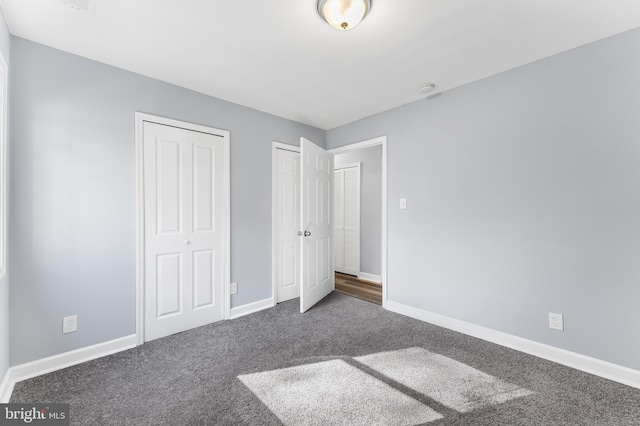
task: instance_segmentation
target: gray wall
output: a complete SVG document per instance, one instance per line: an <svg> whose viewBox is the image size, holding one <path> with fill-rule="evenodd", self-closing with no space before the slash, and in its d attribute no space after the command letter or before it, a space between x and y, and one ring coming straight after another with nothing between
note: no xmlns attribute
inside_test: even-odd
<svg viewBox="0 0 640 426"><path fill-rule="evenodd" d="M9 280L8 275L6 275L0 282L0 383L1 383L9 366L9 334ZM9 66L10 61L10 38L3 14L0 10L0 52Z"/></svg>
<svg viewBox="0 0 640 426"><path fill-rule="evenodd" d="M335 166L359 162L361 163L361 194L360 271L368 274L381 275L381 252L382 200L382 146L380 145L334 155Z"/></svg>
<svg viewBox="0 0 640 426"><path fill-rule="evenodd" d="M640 320L640 105L640 54L640 30L634 30L452 90L435 99L419 101L328 131L327 146L331 148L385 134L388 138L388 268L390 300L640 370L640 341L637 337ZM565 332L548 330L549 311L565 314ZM408 210L398 210L398 199L408 197Z"/></svg>
<svg viewBox="0 0 640 426"><path fill-rule="evenodd" d="M271 297L271 146L273 140L297 145L302 135L324 146L324 131L223 101L17 38L12 38L11 121L11 248L12 256L11 297L11 364L14 365L135 333L135 219L134 112L139 111L229 130L231 135L231 279L238 282L238 294L232 297L232 307ZM78 313L78 333L61 335L61 317Z"/></svg>
<svg viewBox="0 0 640 426"><path fill-rule="evenodd" d="M327 132L327 146L331 148L387 134L389 169L389 299L640 370L640 342L635 338L640 320L639 298L640 218L640 88L635 81L640 72L640 30L635 30L450 91L435 99L420 101ZM10 162L11 361L13 365L135 333L134 114L136 110L230 130L232 151L232 280L239 282L239 294L232 299L233 307L271 296L271 140L297 144L301 135L324 145L325 132L15 38L11 46ZM0 284L0 343L7 348L7 279ZM62 336L59 329L62 315L79 314L79 332ZM566 332L555 332L546 328L548 311L564 313ZM0 28L0 50L8 51L6 28ZM6 370L6 350L0 350L0 375ZM398 210L398 198L408 197L408 210Z"/></svg>

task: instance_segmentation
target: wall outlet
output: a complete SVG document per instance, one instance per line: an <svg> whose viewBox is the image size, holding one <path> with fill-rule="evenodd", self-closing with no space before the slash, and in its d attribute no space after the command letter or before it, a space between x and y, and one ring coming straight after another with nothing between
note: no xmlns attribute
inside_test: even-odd
<svg viewBox="0 0 640 426"><path fill-rule="evenodd" d="M63 318L63 326L62 330L63 334L65 334L78 331L77 330L77 315L72 315L74 316L68 316Z"/></svg>
<svg viewBox="0 0 640 426"><path fill-rule="evenodd" d="M553 313L549 312L549 328L552 329L562 331L564 330L563 319L563 314Z"/></svg>
<svg viewBox="0 0 640 426"><path fill-rule="evenodd" d="M237 282L234 282L230 284L230 294L232 295L237 294L238 290L237 286Z"/></svg>

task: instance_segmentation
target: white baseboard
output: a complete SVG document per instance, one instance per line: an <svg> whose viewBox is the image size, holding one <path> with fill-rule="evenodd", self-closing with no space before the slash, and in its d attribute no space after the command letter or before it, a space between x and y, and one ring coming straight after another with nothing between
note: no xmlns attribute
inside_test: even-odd
<svg viewBox="0 0 640 426"><path fill-rule="evenodd" d="M371 274L363 272L358 273L358 278L363 280L370 281L377 283L381 283L383 278L379 275Z"/></svg>
<svg viewBox="0 0 640 426"><path fill-rule="evenodd" d="M128 336L71 351L23 364L15 366L9 368L0 387L0 403L8 403L15 384L20 381L65 368L105 356L132 348L136 346L136 335Z"/></svg>
<svg viewBox="0 0 640 426"><path fill-rule="evenodd" d="M234 319L269 308L276 306L273 298L266 299L251 303L232 308L230 312L230 319Z"/></svg>
<svg viewBox="0 0 640 426"><path fill-rule="evenodd" d="M640 371L576 353L519 337L470 323L430 312L396 302L388 300L386 306L388 310L446 328L541 358L636 388L640 388Z"/></svg>

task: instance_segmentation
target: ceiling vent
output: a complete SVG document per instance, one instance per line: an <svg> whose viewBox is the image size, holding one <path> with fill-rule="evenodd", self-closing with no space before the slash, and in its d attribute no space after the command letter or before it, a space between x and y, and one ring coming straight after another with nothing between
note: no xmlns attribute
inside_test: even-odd
<svg viewBox="0 0 640 426"><path fill-rule="evenodd" d="M63 4L75 10L85 12L95 16L96 6L97 0L60 0Z"/></svg>

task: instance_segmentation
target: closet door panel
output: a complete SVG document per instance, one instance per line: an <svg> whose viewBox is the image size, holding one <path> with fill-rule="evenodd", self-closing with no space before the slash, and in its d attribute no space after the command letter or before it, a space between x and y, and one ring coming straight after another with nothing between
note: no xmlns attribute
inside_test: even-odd
<svg viewBox="0 0 640 426"><path fill-rule="evenodd" d="M335 271L358 276L360 272L360 164L341 168L335 171L334 178L334 256Z"/></svg>

